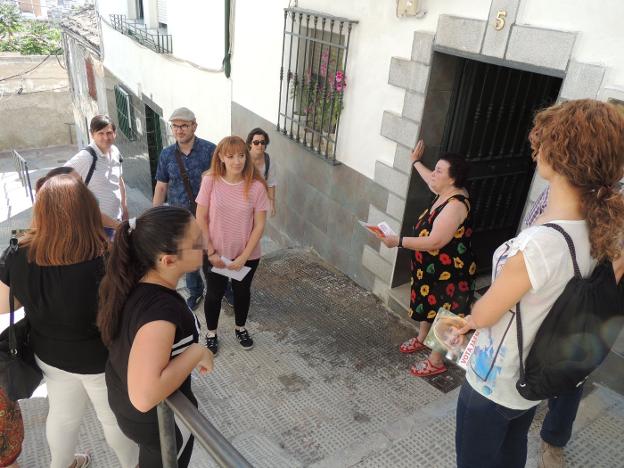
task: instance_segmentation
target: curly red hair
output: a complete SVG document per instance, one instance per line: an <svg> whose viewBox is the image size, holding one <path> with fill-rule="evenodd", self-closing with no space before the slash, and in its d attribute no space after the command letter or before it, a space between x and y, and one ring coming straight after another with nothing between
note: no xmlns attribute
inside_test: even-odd
<svg viewBox="0 0 624 468"><path fill-rule="evenodd" d="M564 176L579 192L581 200L581 208L589 228L591 248L591 255L599 260L619 258L621 248L620 241L624 232L624 197L618 192L618 183L624 175L624 116L611 104L588 99L565 102L540 111L534 119L534 126L529 135L534 158L539 154L541 160L545 162L556 172Z"/></svg>

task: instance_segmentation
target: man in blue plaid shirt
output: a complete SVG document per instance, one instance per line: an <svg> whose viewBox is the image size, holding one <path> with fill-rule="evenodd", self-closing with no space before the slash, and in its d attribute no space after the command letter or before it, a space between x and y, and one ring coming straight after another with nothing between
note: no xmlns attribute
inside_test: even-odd
<svg viewBox="0 0 624 468"><path fill-rule="evenodd" d="M165 148L161 152L156 174L156 185L153 200L153 206L158 206L167 201L169 205L185 208L195 214L195 199L200 189L202 173L210 168L213 153L216 147L213 143L195 136L197 125L194 113L189 109L182 107L174 111L169 120L176 143ZM204 286L200 270L186 274L186 284L190 294L187 303L192 310L196 310L203 298ZM186 174L186 180L180 169L180 162Z"/></svg>

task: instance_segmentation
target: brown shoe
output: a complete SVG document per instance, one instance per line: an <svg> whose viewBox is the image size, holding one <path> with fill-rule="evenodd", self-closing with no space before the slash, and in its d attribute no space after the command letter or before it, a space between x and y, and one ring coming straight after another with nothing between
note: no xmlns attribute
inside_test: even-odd
<svg viewBox="0 0 624 468"><path fill-rule="evenodd" d="M563 448L554 446L547 443L542 440L539 448L538 457L538 468L565 468L565 458Z"/></svg>

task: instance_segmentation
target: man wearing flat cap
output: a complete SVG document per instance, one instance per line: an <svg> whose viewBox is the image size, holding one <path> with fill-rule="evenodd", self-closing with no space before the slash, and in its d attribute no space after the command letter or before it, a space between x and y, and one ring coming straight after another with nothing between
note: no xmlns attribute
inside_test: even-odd
<svg viewBox="0 0 624 468"><path fill-rule="evenodd" d="M210 168L212 156L215 149L214 144L195 135L197 124L194 113L188 108L182 107L173 111L169 120L171 129L176 143L163 149L160 156L156 174L156 184L153 200L153 206L158 206L167 201L169 205L186 208L195 215L196 206L195 201L199 191L201 183L202 173ZM186 275L186 284L190 294L187 303L191 310L196 310L202 299L204 291L204 284L199 270Z"/></svg>

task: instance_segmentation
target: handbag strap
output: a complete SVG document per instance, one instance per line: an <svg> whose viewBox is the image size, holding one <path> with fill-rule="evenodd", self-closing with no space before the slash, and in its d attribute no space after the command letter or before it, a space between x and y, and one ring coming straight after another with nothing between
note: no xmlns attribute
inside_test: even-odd
<svg viewBox="0 0 624 468"><path fill-rule="evenodd" d="M182 154L176 144L175 155L179 170L189 201L194 214L196 210L196 202L195 202L189 177L185 166L182 158Z"/></svg>
<svg viewBox="0 0 624 468"><path fill-rule="evenodd" d="M10 311L9 334L9 347L10 355L14 357L18 354L14 323L15 321L15 302L13 289L11 285L9 285L9 307ZM18 241L16 236L12 235L8 252L8 256L12 255L17 252L18 246Z"/></svg>

